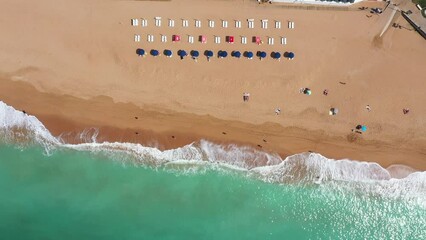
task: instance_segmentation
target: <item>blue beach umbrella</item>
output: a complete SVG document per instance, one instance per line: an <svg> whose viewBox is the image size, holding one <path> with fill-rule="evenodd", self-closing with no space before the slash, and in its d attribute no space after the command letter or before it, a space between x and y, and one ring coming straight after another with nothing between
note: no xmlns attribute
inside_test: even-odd
<svg viewBox="0 0 426 240"><path fill-rule="evenodd" d="M245 54L248 59L252 59L253 57L253 52L249 51L247 52L245 53L247 54Z"/></svg>
<svg viewBox="0 0 426 240"><path fill-rule="evenodd" d="M158 56L159 55L159 51L154 49L153 48L150 52L151 55L154 56Z"/></svg>
<svg viewBox="0 0 426 240"><path fill-rule="evenodd" d="M182 50L180 50L179 49L178 54L182 60L185 56L187 56L187 55L186 51Z"/></svg>
<svg viewBox="0 0 426 240"><path fill-rule="evenodd" d="M226 51L219 51L218 54L219 57L222 58L226 58L228 54Z"/></svg>
<svg viewBox="0 0 426 240"><path fill-rule="evenodd" d="M287 55L287 56L289 59L293 59L295 56L296 55L292 52L289 52Z"/></svg>
<svg viewBox="0 0 426 240"><path fill-rule="evenodd" d="M192 50L190 53L191 55L194 59L198 57L199 57L199 52L195 50Z"/></svg>
<svg viewBox="0 0 426 240"><path fill-rule="evenodd" d="M241 53L238 51L233 51L231 54L231 56L238 58L242 57L241 56Z"/></svg>
<svg viewBox="0 0 426 240"><path fill-rule="evenodd" d="M138 48L136 51L136 54L140 56L144 56L145 54L145 50L143 49Z"/></svg>
<svg viewBox="0 0 426 240"><path fill-rule="evenodd" d="M164 51L164 55L168 57L171 57L172 55L172 51L167 49L165 50Z"/></svg>
<svg viewBox="0 0 426 240"><path fill-rule="evenodd" d="M267 56L266 52L262 51L260 53L259 51L258 57L259 55L260 59L265 58Z"/></svg>
<svg viewBox="0 0 426 240"><path fill-rule="evenodd" d="M279 52L275 52L274 55L274 59L280 59L281 55Z"/></svg>
<svg viewBox="0 0 426 240"><path fill-rule="evenodd" d="M214 54L213 51L209 50L206 50L204 53L207 58L208 61L210 61L210 58L213 57Z"/></svg>

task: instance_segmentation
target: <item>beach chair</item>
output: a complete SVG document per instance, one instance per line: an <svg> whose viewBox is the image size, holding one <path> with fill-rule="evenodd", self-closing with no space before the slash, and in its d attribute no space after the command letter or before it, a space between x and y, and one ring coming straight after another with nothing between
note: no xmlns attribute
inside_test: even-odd
<svg viewBox="0 0 426 240"><path fill-rule="evenodd" d="M172 35L172 41L175 42L179 42L180 40L180 35Z"/></svg>
<svg viewBox="0 0 426 240"><path fill-rule="evenodd" d="M263 19L262 21L261 19L261 24L263 29L267 29L268 27L268 20L267 19Z"/></svg>
<svg viewBox="0 0 426 240"><path fill-rule="evenodd" d="M219 36L215 36L215 42L216 44L220 44L221 42L221 37Z"/></svg>
<svg viewBox="0 0 426 240"><path fill-rule="evenodd" d="M241 36L241 43L243 44L247 44L247 37L243 36Z"/></svg>
<svg viewBox="0 0 426 240"><path fill-rule="evenodd" d="M281 29L281 22L279 21L275 21L275 28L277 29Z"/></svg>
<svg viewBox="0 0 426 240"><path fill-rule="evenodd" d="M147 20L142 18L141 20L140 18L140 22L142 27L146 27L147 25Z"/></svg>
<svg viewBox="0 0 426 240"><path fill-rule="evenodd" d="M209 22L209 26L210 28L214 28L214 26L215 24L213 20L208 20Z"/></svg>
<svg viewBox="0 0 426 240"><path fill-rule="evenodd" d="M174 27L175 23L174 20L170 19L169 20L169 27Z"/></svg>
<svg viewBox="0 0 426 240"><path fill-rule="evenodd" d="M139 24L139 23L138 19L131 19L131 22L132 26L138 26Z"/></svg>
<svg viewBox="0 0 426 240"><path fill-rule="evenodd" d="M199 20L195 20L195 25L197 28L201 28L201 21Z"/></svg>
<svg viewBox="0 0 426 240"><path fill-rule="evenodd" d="M290 21L288 23L288 27L289 29L293 29L294 27L294 22Z"/></svg>
<svg viewBox="0 0 426 240"><path fill-rule="evenodd" d="M270 45L274 45L274 38L270 37L268 37L268 44Z"/></svg>
<svg viewBox="0 0 426 240"><path fill-rule="evenodd" d="M247 19L248 23L248 28L252 28L250 29L254 28L254 19Z"/></svg>
<svg viewBox="0 0 426 240"><path fill-rule="evenodd" d="M161 42L165 43L166 41L167 43L167 36L165 35L161 35Z"/></svg>
<svg viewBox="0 0 426 240"><path fill-rule="evenodd" d="M286 37L281 37L281 43L282 45L286 45L287 43Z"/></svg>
<svg viewBox="0 0 426 240"><path fill-rule="evenodd" d="M226 36L226 42L229 43L233 44L234 42L234 36Z"/></svg>
<svg viewBox="0 0 426 240"><path fill-rule="evenodd" d="M148 37L147 38L148 42L153 42L154 40L154 36L149 34L148 33Z"/></svg>
<svg viewBox="0 0 426 240"><path fill-rule="evenodd" d="M253 42L259 45L262 44L262 41L260 37L258 36L253 36L252 42Z"/></svg>
<svg viewBox="0 0 426 240"><path fill-rule="evenodd" d="M155 24L157 27L161 27L161 17L157 17L153 18L155 19Z"/></svg>
<svg viewBox="0 0 426 240"><path fill-rule="evenodd" d="M228 26L228 21L224 20L222 20L222 26L223 28L227 28Z"/></svg>
<svg viewBox="0 0 426 240"><path fill-rule="evenodd" d="M237 20L235 20L235 27L237 28L241 28L241 21Z"/></svg>
<svg viewBox="0 0 426 240"><path fill-rule="evenodd" d="M182 19L182 26L184 27L188 27L189 25L189 24L188 20L184 19Z"/></svg>
<svg viewBox="0 0 426 240"><path fill-rule="evenodd" d="M188 35L188 42L192 44L193 42L194 44L194 37L190 35Z"/></svg>
<svg viewBox="0 0 426 240"><path fill-rule="evenodd" d="M141 37L140 36L140 35L135 34L134 37L134 41L136 42L140 42Z"/></svg>

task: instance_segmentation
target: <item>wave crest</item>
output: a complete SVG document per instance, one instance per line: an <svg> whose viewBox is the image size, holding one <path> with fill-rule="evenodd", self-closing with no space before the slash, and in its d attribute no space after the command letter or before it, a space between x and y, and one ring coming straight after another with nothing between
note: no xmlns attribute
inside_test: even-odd
<svg viewBox="0 0 426 240"><path fill-rule="evenodd" d="M329 159L317 153L300 153L283 159L277 154L268 153L246 146L239 146L232 144L224 146L203 140L179 148L162 151L156 148L146 147L139 144L117 142L113 143L108 142L96 143L97 130L92 129L81 134L81 139L85 139L87 143L73 144L63 143L60 138L55 138L36 117L25 114L11 107L0 101L0 137L3 141L16 144L31 144L36 143L41 144L48 154L55 149L70 149L123 157L138 164L158 167L162 166L171 169L182 169L186 171L195 171L211 168L230 169L244 171L249 176L273 183L298 183L318 185L336 184L357 189L363 191L400 196L410 192L412 196L426 193L426 172L416 172L403 179L393 179L388 171L376 163L352 161L347 159L341 160Z"/></svg>

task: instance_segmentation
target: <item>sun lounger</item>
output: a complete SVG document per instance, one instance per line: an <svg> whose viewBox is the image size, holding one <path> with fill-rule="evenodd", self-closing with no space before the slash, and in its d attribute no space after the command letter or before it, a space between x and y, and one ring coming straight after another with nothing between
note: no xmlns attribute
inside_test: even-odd
<svg viewBox="0 0 426 240"><path fill-rule="evenodd" d="M274 38L270 37L268 37L268 44L270 45L274 45Z"/></svg>
<svg viewBox="0 0 426 240"><path fill-rule="evenodd" d="M247 19L248 23L248 28L254 28L254 19Z"/></svg>
<svg viewBox="0 0 426 240"><path fill-rule="evenodd" d="M241 21L237 20L235 22L235 28L241 28Z"/></svg>
<svg viewBox="0 0 426 240"><path fill-rule="evenodd" d="M149 22L145 19L140 19L141 26L143 27L147 27L147 22Z"/></svg>
<svg viewBox="0 0 426 240"><path fill-rule="evenodd" d="M140 35L135 34L134 37L134 41L136 42L140 42L141 37L140 36Z"/></svg>
<svg viewBox="0 0 426 240"><path fill-rule="evenodd" d="M169 27L174 27L175 23L174 20L170 19L169 20Z"/></svg>
<svg viewBox="0 0 426 240"><path fill-rule="evenodd" d="M197 28L201 28L201 21L199 20L195 20L195 25Z"/></svg>
<svg viewBox="0 0 426 240"><path fill-rule="evenodd" d="M131 19L131 25L134 26L138 26L139 24L139 20L137 19Z"/></svg>
<svg viewBox="0 0 426 240"><path fill-rule="evenodd" d="M213 20L209 20L209 26L210 28L214 28L214 24L215 25Z"/></svg>
<svg viewBox="0 0 426 240"><path fill-rule="evenodd" d="M241 36L241 43L243 44L247 44L247 37L243 36Z"/></svg>
<svg viewBox="0 0 426 240"><path fill-rule="evenodd" d="M281 29L281 22L279 21L275 21L275 28L277 29Z"/></svg>
<svg viewBox="0 0 426 240"><path fill-rule="evenodd" d="M184 27L188 27L189 25L189 24L188 20L182 19L182 26Z"/></svg>
<svg viewBox="0 0 426 240"><path fill-rule="evenodd" d="M215 42L216 44L220 44L221 42L221 37L219 36L215 36Z"/></svg>
<svg viewBox="0 0 426 240"><path fill-rule="evenodd" d="M193 42L194 44L194 37L190 35L188 37L188 42L192 44Z"/></svg>
<svg viewBox="0 0 426 240"><path fill-rule="evenodd" d="M155 19L155 24L157 27L161 27L161 17L157 17L153 18Z"/></svg>
<svg viewBox="0 0 426 240"><path fill-rule="evenodd" d="M162 35L161 38L161 42L165 43L166 41L167 43L167 36L166 35Z"/></svg>
<svg viewBox="0 0 426 240"><path fill-rule="evenodd" d="M228 26L228 21L224 20L222 20L222 26L223 28L227 28Z"/></svg>
<svg viewBox="0 0 426 240"><path fill-rule="evenodd" d="M281 37L281 43L282 45L286 45L287 43L286 37Z"/></svg>
<svg viewBox="0 0 426 240"><path fill-rule="evenodd" d="M294 22L290 21L288 23L288 28L290 29L294 29Z"/></svg>
<svg viewBox="0 0 426 240"><path fill-rule="evenodd" d="M267 19L263 19L262 21L261 19L261 24L263 29L267 29L268 27L268 20Z"/></svg>
<svg viewBox="0 0 426 240"><path fill-rule="evenodd" d="M153 42L154 40L154 36L149 34L147 39L149 43L150 42Z"/></svg>

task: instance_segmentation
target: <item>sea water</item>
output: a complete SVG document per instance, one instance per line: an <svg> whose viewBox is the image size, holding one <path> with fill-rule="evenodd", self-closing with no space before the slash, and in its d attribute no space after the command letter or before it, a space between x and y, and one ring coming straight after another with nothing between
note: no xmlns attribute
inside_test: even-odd
<svg viewBox="0 0 426 240"><path fill-rule="evenodd" d="M313 153L300 154L284 159L248 148L235 146L220 146L204 141L173 150L165 151L130 143L102 143L90 142L75 145L65 144L51 135L35 117L25 115L0 102L0 229L1 239L426 239L426 176L424 172L413 173L403 179L392 179L385 169L374 163L363 163L347 160L335 161Z"/></svg>

